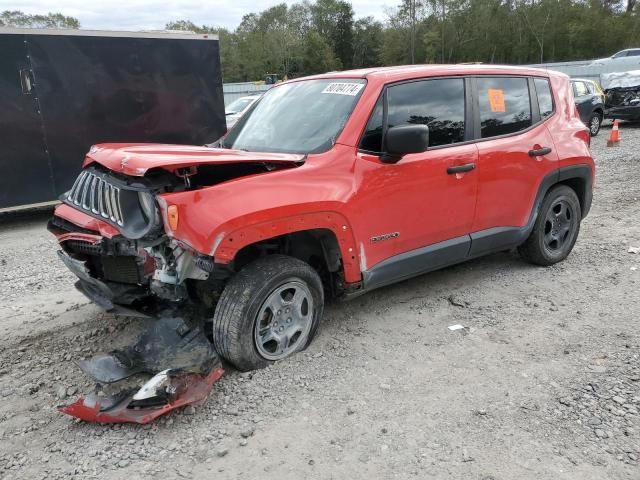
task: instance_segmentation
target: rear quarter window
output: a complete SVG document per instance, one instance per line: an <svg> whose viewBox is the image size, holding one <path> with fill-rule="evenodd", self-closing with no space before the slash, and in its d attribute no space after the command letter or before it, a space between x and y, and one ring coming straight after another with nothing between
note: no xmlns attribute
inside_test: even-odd
<svg viewBox="0 0 640 480"><path fill-rule="evenodd" d="M481 132L481 137L485 138L514 133L526 129L532 125L532 117L528 84L527 78L521 77L481 77L476 80L479 100Z"/></svg>
<svg viewBox="0 0 640 480"><path fill-rule="evenodd" d="M548 80L539 78L535 78L534 83L537 95L538 102L540 114L542 118L546 118L550 116L553 112L553 100L550 86Z"/></svg>

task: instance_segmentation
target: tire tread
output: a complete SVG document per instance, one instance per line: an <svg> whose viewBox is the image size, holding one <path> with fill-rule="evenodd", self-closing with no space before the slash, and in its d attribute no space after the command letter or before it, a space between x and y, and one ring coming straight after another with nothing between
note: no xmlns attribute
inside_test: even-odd
<svg viewBox="0 0 640 480"><path fill-rule="evenodd" d="M310 287L316 289L319 293L320 302L306 343L302 348L308 345L316 331L323 308L322 302L323 295L321 279L309 264L293 257L277 254L261 258L250 264L234 275L228 283L218 301L212 321L212 336L214 348L220 356L240 370L245 371L264 367L271 363L258 355L253 343L253 320L249 314L256 298L278 275L286 274L307 279Z"/></svg>
<svg viewBox="0 0 640 480"><path fill-rule="evenodd" d="M552 187L546 194L540 206L534 227L526 241L518 247L518 251L522 258L530 263L542 266L549 266L565 259L571 251L579 233L581 213L579 200L574 190L570 187L563 184ZM544 214L554 199L563 195L570 197L577 207L578 223L576 229L575 237L568 251L563 255L557 258L551 258L546 255L540 245L540 235L544 233Z"/></svg>

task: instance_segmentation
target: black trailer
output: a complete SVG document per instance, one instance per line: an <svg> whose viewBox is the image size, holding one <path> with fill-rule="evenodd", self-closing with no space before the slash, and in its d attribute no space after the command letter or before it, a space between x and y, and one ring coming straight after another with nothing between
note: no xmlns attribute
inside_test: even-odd
<svg viewBox="0 0 640 480"><path fill-rule="evenodd" d="M225 132L224 104L218 40L216 36L182 33L145 33L0 28L0 212L54 203L58 196L70 188L79 171L82 160L92 144L108 142L152 142L202 145L215 140Z"/></svg>

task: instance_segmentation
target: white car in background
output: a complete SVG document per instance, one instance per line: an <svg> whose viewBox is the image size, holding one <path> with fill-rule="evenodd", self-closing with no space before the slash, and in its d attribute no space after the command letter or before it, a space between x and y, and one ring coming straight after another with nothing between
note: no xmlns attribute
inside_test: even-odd
<svg viewBox="0 0 640 480"><path fill-rule="evenodd" d="M640 48L631 48L620 51L616 53L610 57L594 60L589 66L602 66L600 65L615 66L640 65Z"/></svg>
<svg viewBox="0 0 640 480"><path fill-rule="evenodd" d="M262 96L260 95L250 95L248 96L241 97L233 101L230 105L225 108L225 112L227 129L231 129L236 122L241 118L243 114L247 112L252 105Z"/></svg>

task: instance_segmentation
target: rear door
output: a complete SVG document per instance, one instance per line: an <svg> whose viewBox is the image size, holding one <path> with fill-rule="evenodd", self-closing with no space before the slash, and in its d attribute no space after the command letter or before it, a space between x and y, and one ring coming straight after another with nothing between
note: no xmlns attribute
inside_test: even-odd
<svg viewBox="0 0 640 480"><path fill-rule="evenodd" d="M479 152L478 183L478 192L475 218L473 225L474 239L471 255L483 253L477 250L486 247L496 248L496 244L486 245L481 242L475 242L476 237L493 235L502 231L514 231L528 224L540 183L548 173L557 168L557 156L552 138L544 122L545 118L554 114L552 97L548 80L543 78L533 79L518 76L504 77L476 77L477 107L477 121L480 126L480 139L477 144ZM540 92L542 100L539 105L536 90ZM508 236L504 236L505 241L513 241Z"/></svg>
<svg viewBox="0 0 640 480"><path fill-rule="evenodd" d="M18 34L0 34L0 209L33 204L54 200L55 196L51 171L45 145L35 81L28 59L25 36Z"/></svg>

